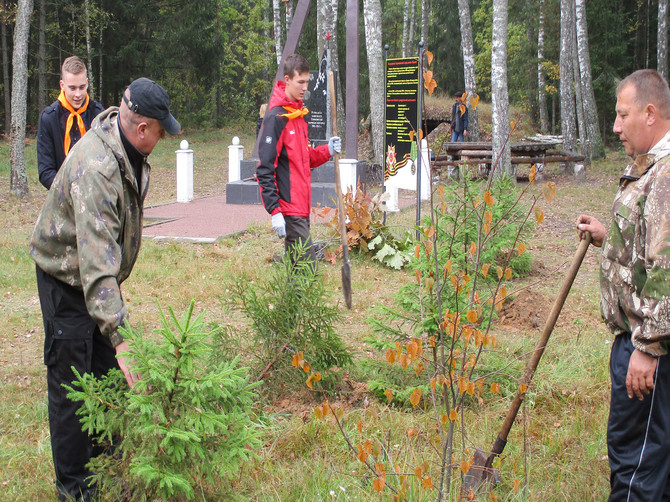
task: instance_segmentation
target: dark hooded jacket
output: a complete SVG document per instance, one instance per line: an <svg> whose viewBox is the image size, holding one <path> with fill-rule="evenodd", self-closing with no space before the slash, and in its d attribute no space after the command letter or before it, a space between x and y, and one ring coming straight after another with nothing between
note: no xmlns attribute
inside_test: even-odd
<svg viewBox="0 0 670 502"><path fill-rule="evenodd" d="M304 107L302 101L290 101L285 92L285 82L278 80L273 91L260 133L259 156L260 160L256 172L264 208L272 215L280 212L286 216L308 217L311 209L311 169L319 166L331 158L327 144L312 148L309 144L307 123L302 115L292 118L288 117L292 110L300 110Z"/></svg>

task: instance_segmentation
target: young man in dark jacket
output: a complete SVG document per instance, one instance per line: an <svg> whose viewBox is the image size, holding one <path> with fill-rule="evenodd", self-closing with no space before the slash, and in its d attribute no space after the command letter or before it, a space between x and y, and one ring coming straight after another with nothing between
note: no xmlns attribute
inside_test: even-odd
<svg viewBox="0 0 670 502"><path fill-rule="evenodd" d="M88 83L86 67L82 60L75 56L71 56L64 61L61 69L60 94L55 102L43 110L39 120L37 140L37 153L39 180L48 190L69 151L90 127L93 119L104 110L103 106L95 101L91 101L87 93Z"/></svg>
<svg viewBox="0 0 670 502"><path fill-rule="evenodd" d="M289 255L292 246L300 241L306 246L306 252L311 260L315 259L310 234L311 188L311 170L326 162L336 152L341 153L341 141L339 137L331 137L328 144L312 148L309 144L308 135L308 125L304 117L309 111L303 107L303 100L309 81L309 67L307 61L301 56L295 54L288 56L284 64L284 80L276 83L264 120L259 147L260 160L256 170L264 207L272 217L272 227L280 238L285 237L285 250Z"/></svg>
<svg viewBox="0 0 670 502"><path fill-rule="evenodd" d="M463 93L459 91L455 95L455 101L452 107L452 118L451 123L452 137L451 142L464 142L467 135L468 123L468 112L467 103Z"/></svg>

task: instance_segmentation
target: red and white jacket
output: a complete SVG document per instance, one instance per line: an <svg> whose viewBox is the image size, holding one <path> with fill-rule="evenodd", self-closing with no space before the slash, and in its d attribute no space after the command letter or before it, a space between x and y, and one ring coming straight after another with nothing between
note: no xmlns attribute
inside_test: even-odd
<svg viewBox="0 0 670 502"><path fill-rule="evenodd" d="M264 207L272 215L280 212L285 216L309 217L311 207L311 170L325 163L330 157L328 145L322 145L314 148L309 145L308 134L308 125L304 118L307 111L303 107L302 101L292 101L285 95L285 81L277 81L260 131L259 158L256 174Z"/></svg>

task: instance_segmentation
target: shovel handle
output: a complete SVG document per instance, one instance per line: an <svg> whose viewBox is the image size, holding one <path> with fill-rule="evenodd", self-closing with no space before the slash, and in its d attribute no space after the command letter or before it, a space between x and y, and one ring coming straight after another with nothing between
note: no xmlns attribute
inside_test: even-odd
<svg viewBox="0 0 670 502"><path fill-rule="evenodd" d="M336 190L343 255L342 280L344 298L347 308L351 309L352 303L352 296L350 266L346 225L346 214L345 214L341 184L339 164L339 154L333 151ZM337 115L335 95L334 76L333 71L329 71L328 79L330 94L330 99L332 119L332 130L333 136L337 136Z"/></svg>
<svg viewBox="0 0 670 502"><path fill-rule="evenodd" d="M573 260L547 319L542 334L530 359L527 364L526 371L520 385L527 387L530 383L544 351L562 308L592 239L588 231L581 241ZM525 394L520 386L491 452L491 456L501 454L504 447L509 433L517 415Z"/></svg>

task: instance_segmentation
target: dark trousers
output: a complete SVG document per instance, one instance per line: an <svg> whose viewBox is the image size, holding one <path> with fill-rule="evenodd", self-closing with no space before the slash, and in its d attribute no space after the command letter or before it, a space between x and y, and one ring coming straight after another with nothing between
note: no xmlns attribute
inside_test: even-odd
<svg viewBox="0 0 670 502"><path fill-rule="evenodd" d="M285 248L286 253L291 260L310 260L315 262L316 258L313 244L310 233L310 217L285 216L286 227ZM293 248L300 242L304 243L303 253L299 257Z"/></svg>
<svg viewBox="0 0 670 502"><path fill-rule="evenodd" d="M91 457L101 453L99 447L94 447L91 438L82 429L80 417L75 414L82 402L74 402L67 398L67 391L61 384L71 384L75 377L70 367L75 367L79 373L88 372L100 377L112 368L117 367L114 349L108 339L102 336L96 324L88 313L82 292L50 276L37 267L37 283L45 330L44 361L47 368L48 406L52 453L59 499L86 497L90 487L86 479L90 474L86 466Z"/></svg>
<svg viewBox="0 0 670 502"><path fill-rule="evenodd" d="M612 383L610 411L607 434L609 459L611 471L611 488L610 501L655 502L670 501L670 356L664 356L658 359L658 364L654 380L655 388L643 401L628 398L625 383L630 357L634 349L629 334L616 336L613 344L610 359L610 374Z"/></svg>

